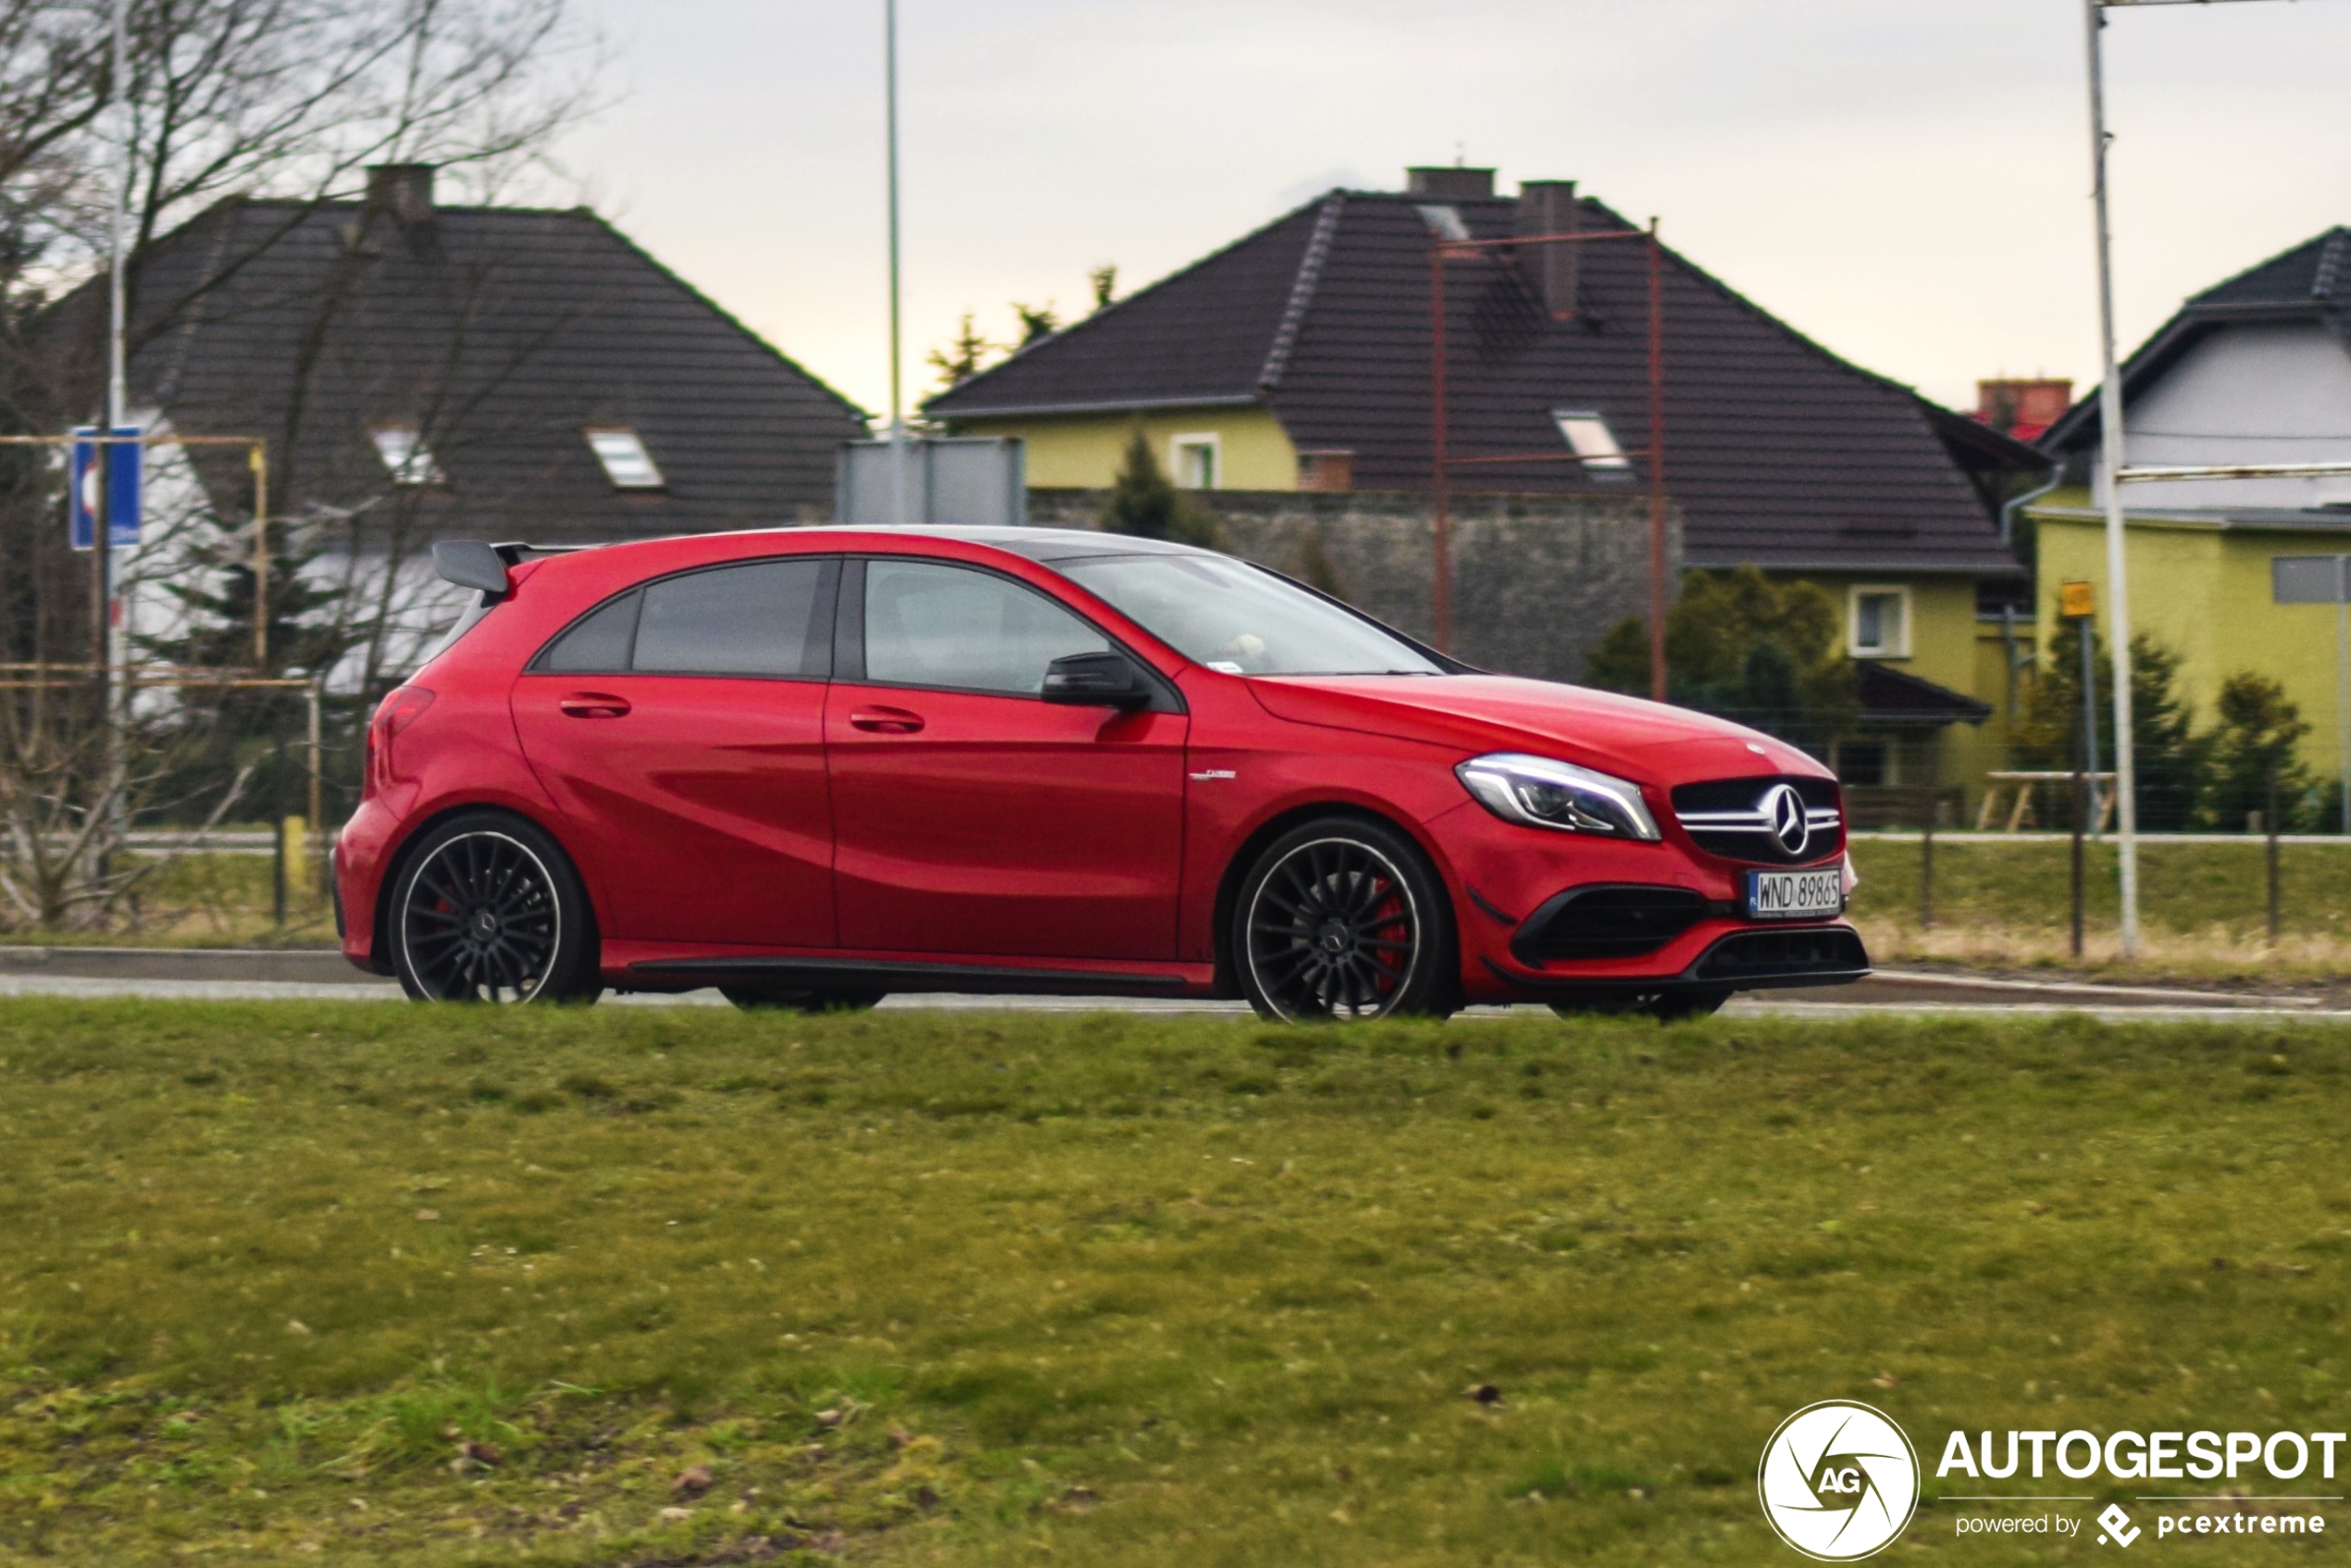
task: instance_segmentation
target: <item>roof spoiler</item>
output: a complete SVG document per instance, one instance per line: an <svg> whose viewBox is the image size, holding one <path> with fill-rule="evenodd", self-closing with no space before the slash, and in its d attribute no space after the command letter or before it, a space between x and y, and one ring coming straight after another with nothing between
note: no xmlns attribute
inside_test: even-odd
<svg viewBox="0 0 2351 1568"><path fill-rule="evenodd" d="M430 548L437 573L449 583L502 597L511 590L510 568L530 560L592 548L585 545L541 545L516 541L492 544L472 540L437 541Z"/></svg>
<svg viewBox="0 0 2351 1568"><path fill-rule="evenodd" d="M493 545L476 540L438 541L431 545L431 555L439 575L451 584L501 596L509 591L509 562Z"/></svg>

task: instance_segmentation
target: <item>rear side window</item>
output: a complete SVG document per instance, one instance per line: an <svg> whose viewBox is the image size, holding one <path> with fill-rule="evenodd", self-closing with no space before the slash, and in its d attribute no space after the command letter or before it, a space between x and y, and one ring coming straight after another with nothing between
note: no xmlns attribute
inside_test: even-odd
<svg viewBox="0 0 2351 1568"><path fill-rule="evenodd" d="M597 609L556 641L539 660L539 668L553 672L614 672L627 670L638 616L641 593L633 591Z"/></svg>
<svg viewBox="0 0 2351 1568"><path fill-rule="evenodd" d="M838 564L826 558L750 562L661 579L616 599L579 620L543 653L536 667L556 673L620 672L755 677L825 677L829 671L831 588Z"/></svg>

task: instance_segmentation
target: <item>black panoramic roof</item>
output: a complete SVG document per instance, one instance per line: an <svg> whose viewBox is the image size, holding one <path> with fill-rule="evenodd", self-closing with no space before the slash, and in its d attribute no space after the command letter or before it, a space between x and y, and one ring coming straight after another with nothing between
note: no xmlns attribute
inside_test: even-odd
<svg viewBox="0 0 2351 1568"><path fill-rule="evenodd" d="M944 538L998 548L1042 564L1090 557L1154 554L1212 555L1217 554L1177 542L1140 536L1067 529L943 525L844 527L840 531L866 534L877 533Z"/></svg>
<svg viewBox="0 0 2351 1568"><path fill-rule="evenodd" d="M597 541L824 520L831 516L837 448L866 434L863 414L590 212L445 205L410 221L367 203L303 204L230 199L208 209L163 240L135 276L132 405L157 407L177 431L267 438L278 512L407 516L428 532ZM634 430L663 481L658 488L619 489L586 441L589 429ZM420 429L442 481L394 488L370 432L386 426ZM243 486L243 453L199 454L198 468L217 494ZM62 331L86 334L95 322L95 290L65 300L56 317Z"/></svg>
<svg viewBox="0 0 2351 1568"><path fill-rule="evenodd" d="M1430 218L1424 208L1449 208L1472 237L1502 240L1515 230L1514 201L1334 191L928 402L927 412L952 420L1181 406L1254 405L1271 409L1299 449L1350 451L1354 484L1371 490L1423 490L1430 474ZM2032 450L1836 357L1670 250L1664 251L1667 483L1685 517L1685 556L1689 565L2013 575L2020 569L1996 540L1996 503L2008 476L2046 466ZM1537 305L1516 267L1500 254L1448 266L1449 445L1457 458L1565 451L1554 411L1598 410L1625 449L1648 445L1647 246L1632 240L1583 244L1578 316L1555 322ZM1574 463L1554 461L1457 470L1457 488L1521 492L1598 489ZM1598 201L1581 201L1579 223L1586 231L1633 227Z"/></svg>

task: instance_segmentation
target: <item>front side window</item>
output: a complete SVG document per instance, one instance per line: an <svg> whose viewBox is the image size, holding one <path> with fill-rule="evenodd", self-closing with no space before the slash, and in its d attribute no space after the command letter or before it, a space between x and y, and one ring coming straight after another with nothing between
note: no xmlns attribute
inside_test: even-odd
<svg viewBox="0 0 2351 1568"><path fill-rule="evenodd" d="M612 672L777 678L822 677L829 672L829 618L827 591L833 563L820 558L750 562L656 579L602 606L574 625L541 657L537 667L549 672Z"/></svg>
<svg viewBox="0 0 2351 1568"><path fill-rule="evenodd" d="M869 682L1031 695L1040 692L1048 665L1064 655L1105 651L1111 646L1101 634L1074 614L1033 591L989 573L932 563L876 559L866 563L864 612L865 674Z"/></svg>
<svg viewBox="0 0 2351 1568"><path fill-rule="evenodd" d="M1222 556L1203 554L1090 557L1056 564L1059 570L1187 656L1213 669L1235 675L1439 674L1442 668L1420 651L1380 627L1264 570Z"/></svg>
<svg viewBox="0 0 2351 1568"><path fill-rule="evenodd" d="M1857 588L1852 591L1849 653L1855 657L1905 657L1909 653L1909 593L1901 588Z"/></svg>

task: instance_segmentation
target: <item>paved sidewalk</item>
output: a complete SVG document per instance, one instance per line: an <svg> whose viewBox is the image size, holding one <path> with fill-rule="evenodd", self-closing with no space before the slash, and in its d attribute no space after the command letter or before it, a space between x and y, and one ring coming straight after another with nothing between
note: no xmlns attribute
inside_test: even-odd
<svg viewBox="0 0 2351 1568"><path fill-rule="evenodd" d="M34 995L210 1001L399 1001L403 995L394 981L359 970L333 951L90 948L0 948L0 997ZM1917 1014L2084 1012L2105 1018L2172 1021L2230 1019L2273 1022L2285 1018L2347 1019L2351 1012L2329 1010L2314 998L2060 981L2039 981L1883 970L1867 981L1833 989L1751 992L1734 999L1725 1014L1847 1017L1874 1014ZM1250 1011L1240 1002L1105 997L1018 997L921 994L894 996L882 1004L889 1009L1065 1013L1104 1011L1247 1018ZM727 1005L714 990L678 995L606 996L606 1005ZM1542 1008L1468 1009L1465 1019L1543 1013Z"/></svg>

